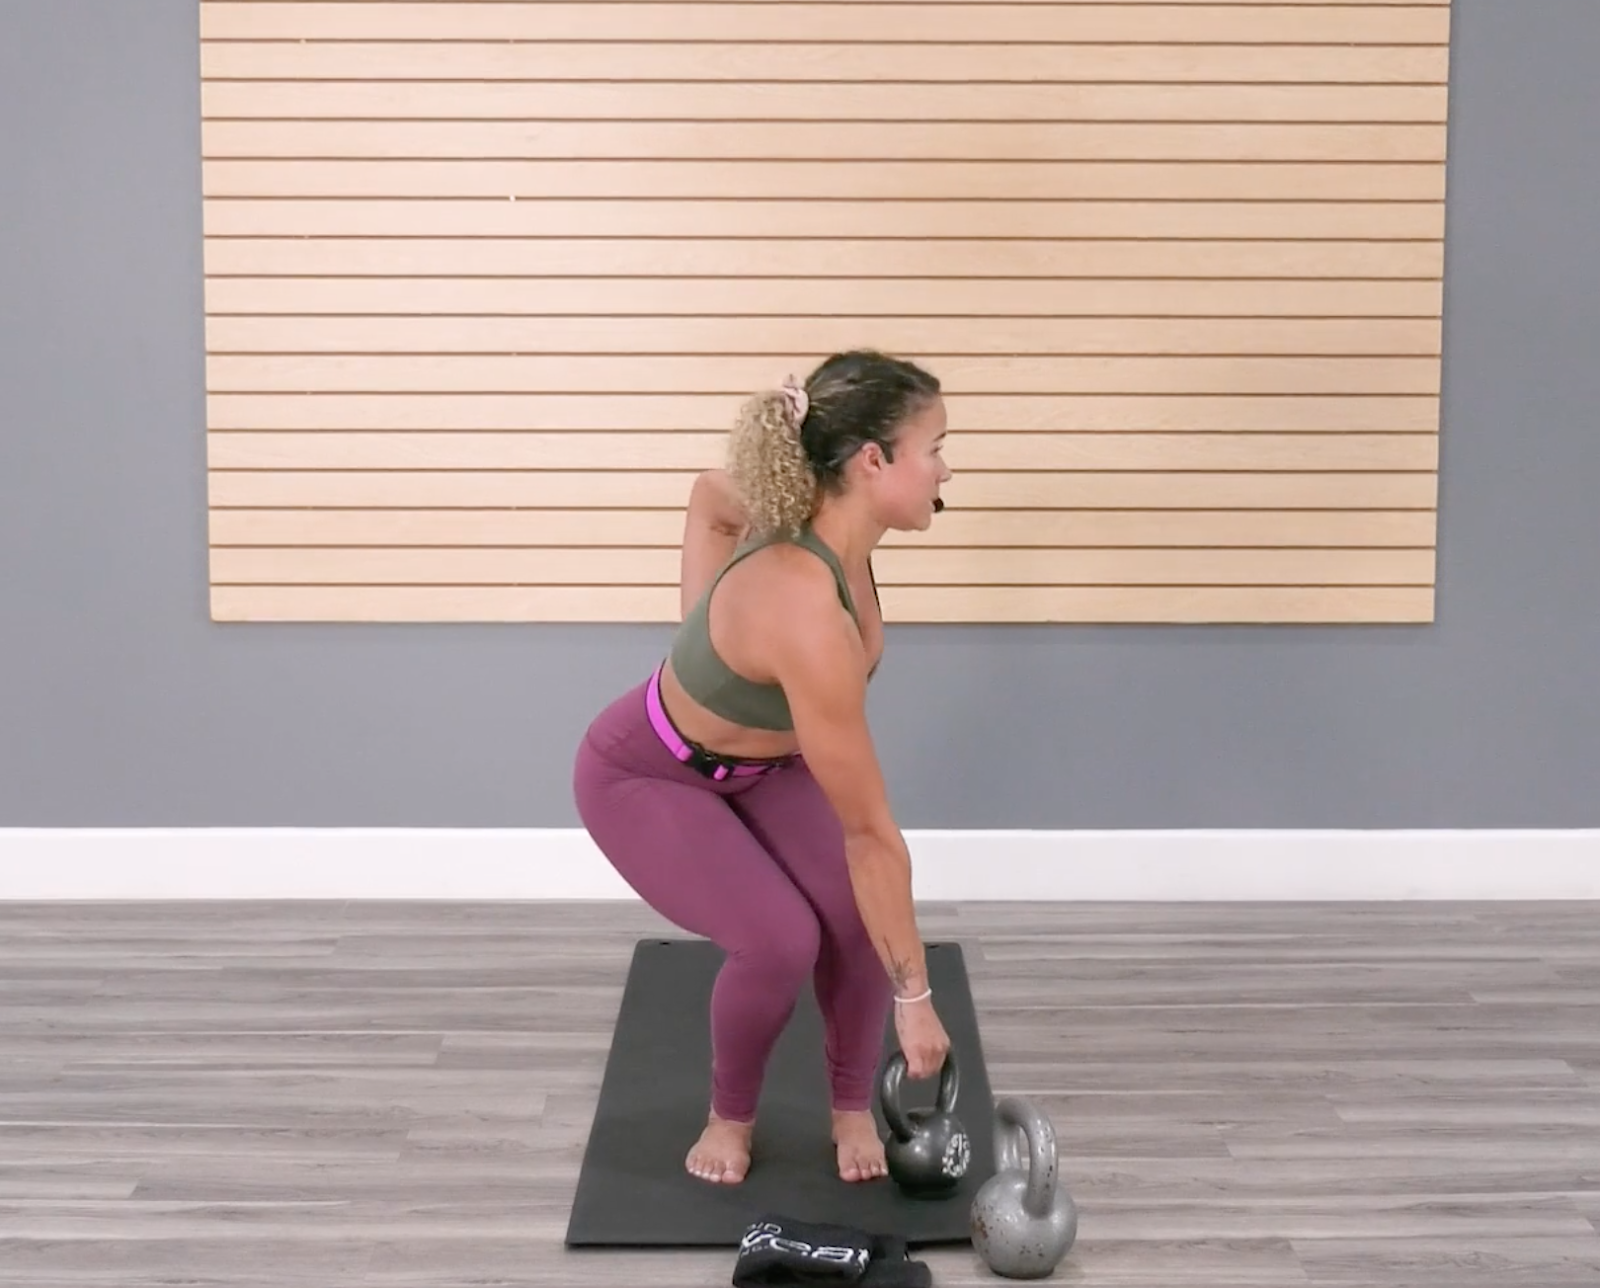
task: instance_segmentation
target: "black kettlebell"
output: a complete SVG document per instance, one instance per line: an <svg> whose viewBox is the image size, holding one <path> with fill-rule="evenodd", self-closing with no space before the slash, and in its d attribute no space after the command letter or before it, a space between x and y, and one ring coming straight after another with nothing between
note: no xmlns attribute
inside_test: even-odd
<svg viewBox="0 0 1600 1288"><path fill-rule="evenodd" d="M897 1051L886 1061L879 1087L880 1103L890 1131L885 1143L888 1174L907 1195L917 1197L938 1197L954 1191L968 1170L971 1154L970 1137L954 1110L959 1090L959 1070L953 1048L947 1054L941 1070L936 1109L905 1110L901 1103L901 1092L908 1065L903 1053Z"/></svg>

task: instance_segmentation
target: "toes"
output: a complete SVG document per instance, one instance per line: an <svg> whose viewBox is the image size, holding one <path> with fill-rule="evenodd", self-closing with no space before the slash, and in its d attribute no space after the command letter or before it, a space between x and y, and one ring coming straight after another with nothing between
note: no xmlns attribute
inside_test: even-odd
<svg viewBox="0 0 1600 1288"><path fill-rule="evenodd" d="M864 1181L878 1178L887 1174L886 1164L883 1160L871 1155L856 1154L840 1159L840 1178L850 1181Z"/></svg>
<svg viewBox="0 0 1600 1288"><path fill-rule="evenodd" d="M713 1184L738 1184L743 1178L743 1171L735 1164L697 1156L688 1160L686 1170L698 1179Z"/></svg>

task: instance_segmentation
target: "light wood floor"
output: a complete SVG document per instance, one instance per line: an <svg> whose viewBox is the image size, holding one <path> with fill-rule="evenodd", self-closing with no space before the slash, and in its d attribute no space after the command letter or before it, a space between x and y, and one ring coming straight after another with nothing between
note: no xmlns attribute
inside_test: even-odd
<svg viewBox="0 0 1600 1288"><path fill-rule="evenodd" d="M560 1240L634 938L672 929L634 905L428 905L421 904L0 905L0 1284L87 1285L716 1285L730 1282L732 1253L566 1253ZM1600 1283L1600 910L1593 905L1422 906L968 905L924 910L923 934L965 945L995 1092L1034 1096L1052 1117L1061 1146L1061 1177L1080 1205L1080 1237L1055 1282L1089 1285L1449 1288ZM997 1283L966 1249L927 1253L937 1285Z"/></svg>

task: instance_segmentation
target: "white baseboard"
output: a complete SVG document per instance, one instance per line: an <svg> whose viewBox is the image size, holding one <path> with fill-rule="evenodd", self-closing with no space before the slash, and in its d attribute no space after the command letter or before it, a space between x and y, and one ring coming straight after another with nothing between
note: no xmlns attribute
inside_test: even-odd
<svg viewBox="0 0 1600 1288"><path fill-rule="evenodd" d="M1600 830L1440 830L906 831L914 865L914 896L923 901L1139 901L1600 900ZM634 898L581 829L179 829L0 829L0 900L350 899L527 900L606 900Z"/></svg>

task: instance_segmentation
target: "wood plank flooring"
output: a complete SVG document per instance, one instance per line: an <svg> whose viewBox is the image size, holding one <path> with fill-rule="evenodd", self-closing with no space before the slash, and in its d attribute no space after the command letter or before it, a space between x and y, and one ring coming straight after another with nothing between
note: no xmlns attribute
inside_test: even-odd
<svg viewBox="0 0 1600 1288"><path fill-rule="evenodd" d="M731 1281L732 1252L567 1253L561 1243L633 940L674 929L635 904L122 904L0 904L0 1284L52 1288L170 1284L238 1286L715 1285ZM1054 1282L1196 1288L1451 1288L1600 1283L1600 907L1571 905L938 905L921 910L923 935L964 944L996 1092L1033 1096L1053 1119L1063 1180L1080 1206L1079 1238ZM924 1253L940 1286L999 1282L964 1248Z"/></svg>

